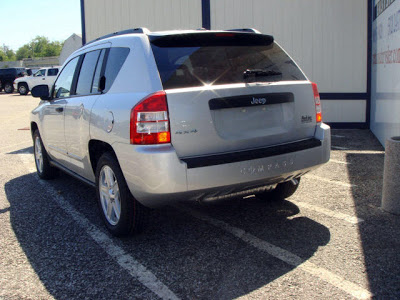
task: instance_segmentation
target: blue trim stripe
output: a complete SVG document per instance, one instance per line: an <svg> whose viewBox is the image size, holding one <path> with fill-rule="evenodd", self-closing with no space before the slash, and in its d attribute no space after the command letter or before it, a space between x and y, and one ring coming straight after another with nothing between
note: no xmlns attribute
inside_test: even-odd
<svg viewBox="0 0 400 300"><path fill-rule="evenodd" d="M368 94L366 93L320 93L320 99L323 100L368 100Z"/></svg>
<svg viewBox="0 0 400 300"><path fill-rule="evenodd" d="M202 0L202 27L209 30L211 29L211 17L210 4L210 0Z"/></svg>

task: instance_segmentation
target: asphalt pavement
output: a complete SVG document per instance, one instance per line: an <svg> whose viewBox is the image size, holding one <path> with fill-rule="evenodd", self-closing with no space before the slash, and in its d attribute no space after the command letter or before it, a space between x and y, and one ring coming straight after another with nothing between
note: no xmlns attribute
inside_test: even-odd
<svg viewBox="0 0 400 300"><path fill-rule="evenodd" d="M400 217L381 211L381 200L384 154L383 148L369 130L332 130L332 157L329 163L302 178L298 192L282 203L266 202L253 196L214 204L182 203L152 211L149 226L142 234L128 238L114 238L105 230L96 203L94 189L64 174L51 181L41 181L35 172L32 144L29 128L29 112L40 102L30 96L7 95L2 92L0 96L0 118L1 122L0 165L0 299L244 299L400 299Z"/></svg>

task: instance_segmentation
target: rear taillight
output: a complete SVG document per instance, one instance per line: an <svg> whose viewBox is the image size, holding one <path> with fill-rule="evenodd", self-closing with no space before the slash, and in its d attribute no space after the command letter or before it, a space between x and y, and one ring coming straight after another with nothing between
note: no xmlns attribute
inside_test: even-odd
<svg viewBox="0 0 400 300"><path fill-rule="evenodd" d="M161 91L151 94L142 100L131 110L130 127L130 144L140 144L142 145L170 143L171 139L170 134L168 112L166 93Z"/></svg>
<svg viewBox="0 0 400 300"><path fill-rule="evenodd" d="M316 121L317 123L321 123L322 121L322 111L320 97L318 90L317 85L316 83L312 83L313 92L314 96L315 107L316 115Z"/></svg>

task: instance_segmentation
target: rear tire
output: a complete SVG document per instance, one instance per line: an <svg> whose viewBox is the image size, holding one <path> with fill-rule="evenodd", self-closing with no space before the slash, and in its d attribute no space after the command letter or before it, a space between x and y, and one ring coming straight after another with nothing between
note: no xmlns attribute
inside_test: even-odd
<svg viewBox="0 0 400 300"><path fill-rule="evenodd" d="M20 83L18 86L18 91L20 95L27 95L29 91L28 85L25 83Z"/></svg>
<svg viewBox="0 0 400 300"><path fill-rule="evenodd" d="M5 93L7 93L8 94L13 92L14 90L13 84L8 82L4 85L4 89Z"/></svg>
<svg viewBox="0 0 400 300"><path fill-rule="evenodd" d="M295 184L294 185L292 181L282 182L284 183L279 183L274 190L270 191L268 191L256 194L256 197L263 200L279 201L283 201L284 199L288 198L294 194L298 188L300 183L300 178L296 178L297 182L299 183Z"/></svg>
<svg viewBox="0 0 400 300"><path fill-rule="evenodd" d="M51 166L48 155L45 149L38 130L36 130L33 135L34 151L35 164L36 166L38 176L42 179L46 180L55 178L58 174L58 170L55 168Z"/></svg>
<svg viewBox="0 0 400 300"><path fill-rule="evenodd" d="M110 233L115 236L126 236L141 232L147 224L149 209L140 204L132 195L127 185L117 160L113 154L106 152L100 158L97 164L96 173L96 190L99 208L103 220Z"/></svg>

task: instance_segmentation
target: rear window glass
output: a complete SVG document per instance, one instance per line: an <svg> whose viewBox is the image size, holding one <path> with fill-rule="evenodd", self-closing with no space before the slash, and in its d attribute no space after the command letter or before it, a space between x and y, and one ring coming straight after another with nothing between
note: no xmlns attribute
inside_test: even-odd
<svg viewBox="0 0 400 300"><path fill-rule="evenodd" d="M152 47L164 89L192 87L207 85L214 85L238 83L259 82L289 81L296 80L306 80L305 76L290 58L277 44L273 43L269 45L253 45L249 46L239 45L226 45L191 47L176 47L169 45L165 47L156 46L153 42ZM244 72L247 70L249 70L245 76Z"/></svg>

